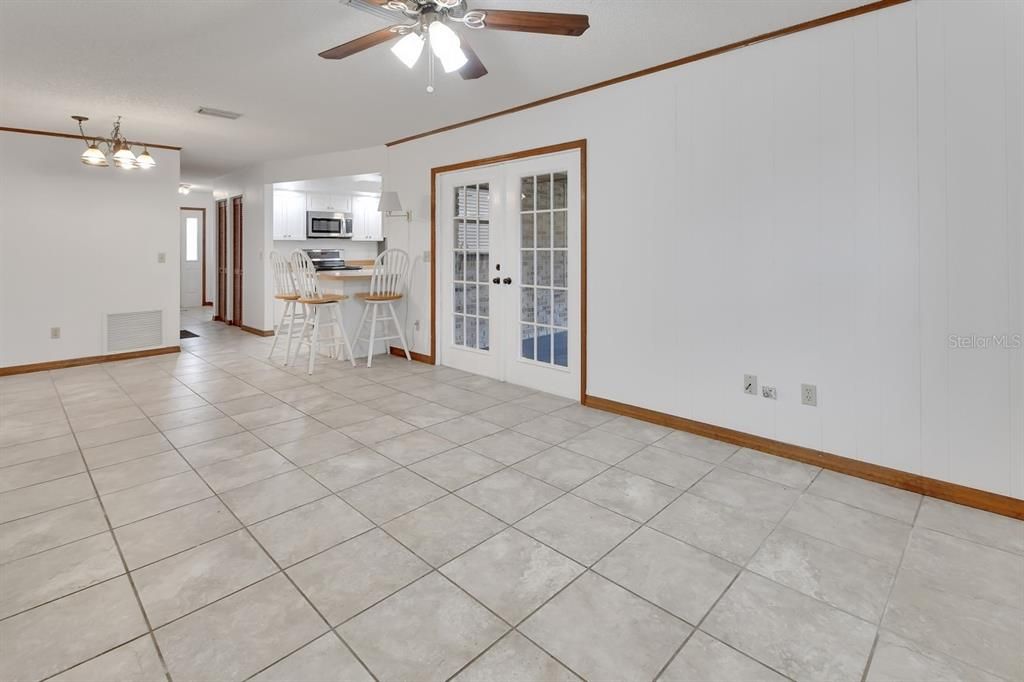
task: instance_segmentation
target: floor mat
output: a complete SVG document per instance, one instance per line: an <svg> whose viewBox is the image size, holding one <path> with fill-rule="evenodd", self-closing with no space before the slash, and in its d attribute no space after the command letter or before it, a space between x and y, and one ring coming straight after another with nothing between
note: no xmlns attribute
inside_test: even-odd
<svg viewBox="0 0 1024 682"><path fill-rule="evenodd" d="M182 339L191 338L195 338L199 337L199 335L190 331L186 330L180 330L180 334L179 338Z"/></svg>

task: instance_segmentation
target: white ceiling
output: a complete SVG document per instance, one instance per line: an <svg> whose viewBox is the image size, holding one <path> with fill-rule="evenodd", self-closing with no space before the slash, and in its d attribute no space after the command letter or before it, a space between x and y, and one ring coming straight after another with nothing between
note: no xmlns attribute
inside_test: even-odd
<svg viewBox="0 0 1024 682"><path fill-rule="evenodd" d="M491 73L475 82L441 74L435 94L426 94L423 63L410 72L382 45L341 61L320 60L317 52L388 25L381 19L331 0L135 0L0 0L0 125L73 132L72 113L91 116L90 134L106 134L114 115L122 114L128 138L182 146L182 180L200 185L225 172L261 161L369 146L530 101L858 5L864 0L469 0L470 7L589 13L591 29L580 38L493 31L472 32L467 37ZM194 114L200 105L244 113L236 122Z"/></svg>

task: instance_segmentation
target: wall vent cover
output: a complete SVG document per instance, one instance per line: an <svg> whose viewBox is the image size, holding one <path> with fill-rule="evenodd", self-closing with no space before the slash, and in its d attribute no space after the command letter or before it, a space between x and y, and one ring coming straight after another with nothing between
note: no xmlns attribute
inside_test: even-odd
<svg viewBox="0 0 1024 682"><path fill-rule="evenodd" d="M108 314L106 321L106 348L108 353L122 352L160 346L162 342L162 331L163 323L161 310Z"/></svg>

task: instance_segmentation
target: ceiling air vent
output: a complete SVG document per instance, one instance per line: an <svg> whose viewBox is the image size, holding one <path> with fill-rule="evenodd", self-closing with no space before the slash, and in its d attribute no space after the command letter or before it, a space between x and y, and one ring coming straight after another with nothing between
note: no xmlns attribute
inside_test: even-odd
<svg viewBox="0 0 1024 682"><path fill-rule="evenodd" d="M210 107L206 107L200 106L197 111L198 114L203 115L228 119L233 120L240 118L242 114L225 110L218 109Z"/></svg>
<svg viewBox="0 0 1024 682"><path fill-rule="evenodd" d="M108 314L106 320L106 348L108 353L122 352L157 347L162 344L162 331L163 323L161 310Z"/></svg>

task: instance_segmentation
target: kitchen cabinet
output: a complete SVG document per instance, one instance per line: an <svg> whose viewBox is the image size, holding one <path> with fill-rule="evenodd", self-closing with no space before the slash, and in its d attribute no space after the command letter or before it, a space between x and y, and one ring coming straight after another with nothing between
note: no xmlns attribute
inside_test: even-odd
<svg viewBox="0 0 1024 682"><path fill-rule="evenodd" d="M382 227L382 214L377 210L379 202L379 197L370 197L358 196L353 198L352 212L353 218L353 241L379 241L383 240Z"/></svg>
<svg viewBox="0 0 1024 682"><path fill-rule="evenodd" d="M274 240L304 240L306 236L306 197L303 193L287 191L274 191L273 198L274 202L273 235Z"/></svg>
<svg viewBox="0 0 1024 682"><path fill-rule="evenodd" d="M347 213L352 211L352 197L347 195L328 194L320 193L309 193L307 196L307 210L311 211L334 212L342 212Z"/></svg>

